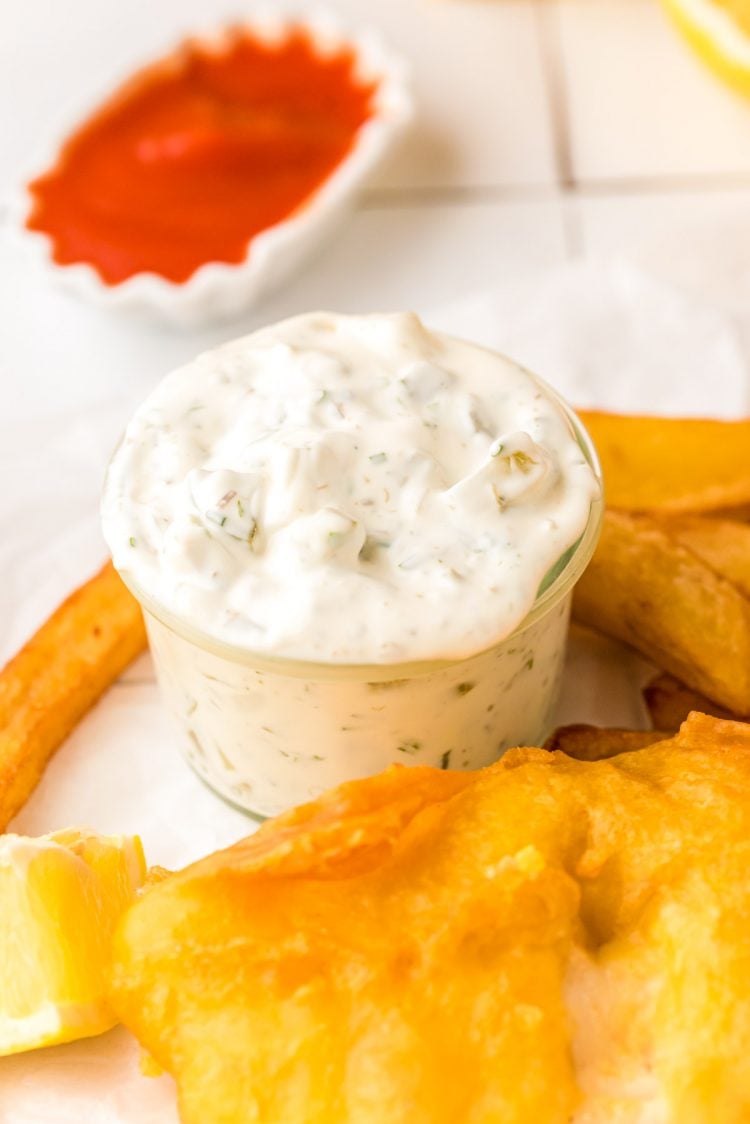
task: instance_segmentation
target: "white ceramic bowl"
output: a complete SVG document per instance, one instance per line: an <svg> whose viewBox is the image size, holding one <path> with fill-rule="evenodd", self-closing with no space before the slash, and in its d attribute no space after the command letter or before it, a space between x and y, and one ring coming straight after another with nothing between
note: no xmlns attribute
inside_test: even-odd
<svg viewBox="0 0 750 1124"><path fill-rule="evenodd" d="M16 230L54 279L99 306L139 314L149 314L180 327L195 327L238 314L281 283L319 245L350 208L358 190L382 160L413 117L413 104L407 84L405 65L388 50L377 33L369 29L353 35L345 34L337 20L327 13L304 16L281 15L276 9L257 10L252 17L217 32L191 35L192 40L220 47L226 37L241 26L267 41L278 41L292 28L305 29L322 55L345 46L354 52L357 77L377 82L372 115L359 130L350 152L308 200L291 216L252 238L245 259L237 264L210 262L200 267L186 282L176 283L150 272L139 273L116 285L105 284L91 265L80 263L61 265L53 261L53 241L46 233L29 230L26 225L34 201L26 187L13 208ZM122 78L73 118L66 135L81 125L126 78ZM55 165L58 151L48 152L27 182Z"/></svg>

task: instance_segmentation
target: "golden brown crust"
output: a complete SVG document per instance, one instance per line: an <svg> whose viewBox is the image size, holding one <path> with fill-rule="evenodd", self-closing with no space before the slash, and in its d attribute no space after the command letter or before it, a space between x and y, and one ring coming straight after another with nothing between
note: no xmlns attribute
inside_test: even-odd
<svg viewBox="0 0 750 1124"><path fill-rule="evenodd" d="M581 761L596 761L645 748L671 736L671 731L651 730L647 731L618 728L604 728L586 724L573 724L557 728L544 745L547 750L555 752L562 752Z"/></svg>
<svg viewBox="0 0 750 1124"><path fill-rule="evenodd" d="M107 687L146 646L145 630L139 606L108 562L98 574L69 596L0 673L0 830L4 829L35 788L50 757Z"/></svg>
<svg viewBox="0 0 750 1124"><path fill-rule="evenodd" d="M575 620L633 646L660 667L734 713L750 713L750 602L730 583L669 535L657 518L621 511L606 511L601 539L590 565L575 589L573 608Z"/></svg>
<svg viewBox="0 0 750 1124"><path fill-rule="evenodd" d="M668 674L663 673L652 679L642 691L654 728L676 732L692 711L702 712L718 718L731 720L736 717L701 694Z"/></svg>
<svg viewBox="0 0 750 1124"><path fill-rule="evenodd" d="M750 597L750 525L733 520L687 515L665 519L663 525L669 534L719 574L726 578L746 597Z"/></svg>
<svg viewBox="0 0 750 1124"><path fill-rule="evenodd" d="M740 1124L750 1116L750 984L746 951L750 909L746 875L750 864L750 727L693 713L675 738L595 764L539 749L520 748L479 773L464 775L451 796L444 772L420 769L411 794L401 797L414 770L395 770L337 791L263 829L263 847L245 842L202 861L152 889L126 914L116 939L113 1002L123 1021L177 1081L184 1124L246 1124L286 1120L307 1124L447 1124L499 1120L520 1124L605 1124L659 1119L668 1124ZM352 848L369 840L383 846L363 865L347 865ZM323 868L314 859L320 842Z"/></svg>
<svg viewBox="0 0 750 1124"><path fill-rule="evenodd" d="M579 410L579 415L592 437L602 464L608 505L632 511L682 512L705 513L746 509L750 506L750 419L728 421L623 415Z"/></svg>

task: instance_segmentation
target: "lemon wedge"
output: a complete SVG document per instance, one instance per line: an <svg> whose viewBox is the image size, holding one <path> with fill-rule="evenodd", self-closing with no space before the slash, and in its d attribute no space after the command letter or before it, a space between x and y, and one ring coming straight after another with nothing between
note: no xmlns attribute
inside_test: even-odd
<svg viewBox="0 0 750 1124"><path fill-rule="evenodd" d="M142 847L138 837L105 837L88 831L69 829L34 839L12 834L0 835L0 1056L103 1033L117 1022L104 998L109 970L112 935L116 922L146 878L146 866Z"/></svg>
<svg viewBox="0 0 750 1124"><path fill-rule="evenodd" d="M731 85L745 94L750 96L750 0L662 0L665 7L687 39L705 62L721 77Z"/></svg>

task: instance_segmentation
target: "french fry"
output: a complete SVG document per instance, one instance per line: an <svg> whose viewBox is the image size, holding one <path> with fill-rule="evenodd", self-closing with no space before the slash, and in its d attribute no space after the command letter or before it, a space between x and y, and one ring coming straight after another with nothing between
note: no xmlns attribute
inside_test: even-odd
<svg viewBox="0 0 750 1124"><path fill-rule="evenodd" d="M574 724L557 728L544 745L549 751L560 751L581 761L595 761L642 749L672 736L671 732L656 730L643 731L618 728L605 728L582 724Z"/></svg>
<svg viewBox="0 0 750 1124"><path fill-rule="evenodd" d="M48 760L85 713L126 666L146 647L146 635L139 607L109 562L100 572L70 596L0 673L0 832L25 803L41 777Z"/></svg>
<svg viewBox="0 0 750 1124"><path fill-rule="evenodd" d="M575 589L573 615L581 623L627 643L678 679L736 714L750 713L750 602L736 588L669 535L660 522L652 517L610 510L605 515L602 536L592 562Z"/></svg>
<svg viewBox="0 0 750 1124"><path fill-rule="evenodd" d="M737 717L724 708L717 705L703 695L693 690L668 674L661 674L650 681L643 691L643 697L654 727L660 730L677 731L691 712L698 711L720 719L731 720Z"/></svg>
<svg viewBox="0 0 750 1124"><path fill-rule="evenodd" d="M608 503L613 507L636 511L692 512L747 511L750 506L750 419L728 421L616 415L592 411L579 411L580 417L593 438L602 464Z"/></svg>
<svg viewBox="0 0 750 1124"><path fill-rule="evenodd" d="M750 598L750 525L736 521L687 515L667 519L664 525L670 534L718 573L725 577Z"/></svg>

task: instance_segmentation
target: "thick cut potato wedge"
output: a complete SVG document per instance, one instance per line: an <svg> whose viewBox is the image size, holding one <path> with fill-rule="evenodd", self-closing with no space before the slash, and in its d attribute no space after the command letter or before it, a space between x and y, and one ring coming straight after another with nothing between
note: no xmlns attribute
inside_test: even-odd
<svg viewBox="0 0 750 1124"><path fill-rule="evenodd" d="M0 673L0 831L4 830L10 820L20 810L38 782L48 760L85 713L126 666L146 647L145 629L139 607L109 562L98 574L70 596Z"/></svg>
<svg viewBox="0 0 750 1124"><path fill-rule="evenodd" d="M655 729L677 731L691 712L698 711L722 719L730 720L737 717L724 708L715 704L705 696L694 690L667 674L661 674L653 679L643 690L643 697Z"/></svg>
<svg viewBox="0 0 750 1124"><path fill-rule="evenodd" d="M557 728L544 745L547 750L562 752L581 761L597 761L645 748L672 736L670 732L655 730L644 731L619 728L606 728L583 724L574 724Z"/></svg>
<svg viewBox="0 0 750 1124"><path fill-rule="evenodd" d="M658 520L647 516L609 510L605 515L602 536L592 562L574 591L574 616L581 623L627 643L668 672L736 714L750 713L750 603L737 588L670 536Z"/></svg>
<svg viewBox="0 0 750 1124"><path fill-rule="evenodd" d="M608 502L613 507L636 511L704 512L746 510L750 505L750 419L728 421L616 415L592 411L579 411L579 415L594 440L602 465Z"/></svg>
<svg viewBox="0 0 750 1124"><path fill-rule="evenodd" d="M750 597L750 524L729 520L687 515L667 519L664 523L670 534L710 566L740 589L746 596Z"/></svg>

